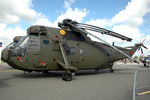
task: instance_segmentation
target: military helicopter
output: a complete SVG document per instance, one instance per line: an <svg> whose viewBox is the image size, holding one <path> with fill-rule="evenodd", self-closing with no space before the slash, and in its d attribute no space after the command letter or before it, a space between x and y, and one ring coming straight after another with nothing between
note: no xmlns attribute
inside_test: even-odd
<svg viewBox="0 0 150 100"><path fill-rule="evenodd" d="M26 72L33 72L31 71L41 72L45 73L52 70L63 70L64 72L62 76L62 79L66 81L71 81L74 73L79 70L89 69L93 69L97 70L102 69L108 69L111 71L109 72L114 72L113 67L113 63L116 61L127 58L131 58L131 56L135 53L137 49L143 45L143 44L140 43L133 46L127 47L125 48L112 45L103 40L87 31L88 30L108 35L124 40L128 41L132 41L132 39L112 31L106 29L91 25L75 22L77 21L73 21L70 19L65 19L61 22L63 23L58 23L59 28L55 28L44 26L37 25L29 27L27 30L27 36L18 36L13 39L13 42L8 45L2 52L2 54L1 59L5 62L9 64L11 66L16 69L25 71ZM90 35L103 42L96 42L91 40L87 35Z"/></svg>

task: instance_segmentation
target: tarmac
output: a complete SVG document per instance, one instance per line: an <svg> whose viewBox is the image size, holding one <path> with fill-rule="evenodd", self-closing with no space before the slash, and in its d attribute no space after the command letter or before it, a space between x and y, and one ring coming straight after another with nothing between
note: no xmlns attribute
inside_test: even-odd
<svg viewBox="0 0 150 100"><path fill-rule="evenodd" d="M143 72L145 71L149 73L150 72L150 68L143 67L143 65L134 63L130 64L117 63L114 66L115 73L111 73L107 70L104 70L96 73L94 70L89 70L81 71L77 72L75 77L74 77L72 81L68 82L66 82L61 79L62 73L63 72L59 72L53 71L48 74L38 73L35 72L31 73L25 73L21 71L13 69L12 69L6 64L1 64L0 67L0 100L133 100L133 90L135 71ZM140 84L142 84L146 82L150 82L150 79L148 75L144 76L142 75L144 74L139 74L141 78L138 78L139 83L137 86L141 86ZM146 100L150 100L150 94L146 93L147 94L138 95L136 100L144 100L143 97L146 96ZM146 84L146 86L150 87L150 84ZM138 91L138 93L144 93L139 91ZM141 87L140 88L136 87L136 88L140 89Z"/></svg>

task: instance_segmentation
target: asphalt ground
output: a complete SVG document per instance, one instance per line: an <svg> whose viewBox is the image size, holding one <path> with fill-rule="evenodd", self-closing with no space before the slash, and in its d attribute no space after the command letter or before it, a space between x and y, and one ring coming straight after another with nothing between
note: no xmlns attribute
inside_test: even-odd
<svg viewBox="0 0 150 100"><path fill-rule="evenodd" d="M150 100L150 70L141 70L143 71L138 71L136 79L136 98L134 99L139 100Z"/></svg>
<svg viewBox="0 0 150 100"><path fill-rule="evenodd" d="M140 71L150 70L150 68L140 67L143 65L133 64L123 64L119 63L114 65L115 72L111 73L107 70L101 71L97 73L93 70L79 71L76 75L71 82L66 82L61 79L62 72L57 72L53 71L48 74L38 73L25 73L25 75L22 71L14 70L16 69L11 69L8 65L2 64L4 65L0 65L0 100L132 100L133 89L134 77L135 71L139 70ZM143 80L148 78L150 77L144 77Z"/></svg>

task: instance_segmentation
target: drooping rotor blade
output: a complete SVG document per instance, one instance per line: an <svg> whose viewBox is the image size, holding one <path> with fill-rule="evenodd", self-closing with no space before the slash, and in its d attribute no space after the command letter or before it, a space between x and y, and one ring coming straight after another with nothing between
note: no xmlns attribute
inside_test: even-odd
<svg viewBox="0 0 150 100"><path fill-rule="evenodd" d="M97 32L108 35L118 38L122 39L123 40L132 41L132 39L125 36L112 31L99 27L91 25L79 23L75 24L78 26L76 27L82 28L88 30L94 31Z"/></svg>
<svg viewBox="0 0 150 100"><path fill-rule="evenodd" d="M129 58L132 60L132 58L128 55L117 48L113 46L107 42L96 36L82 29L77 27L73 24L69 23L71 22L66 22L66 23L75 29L82 33L85 33L90 35L99 40L103 42L107 45L111 47L120 53Z"/></svg>

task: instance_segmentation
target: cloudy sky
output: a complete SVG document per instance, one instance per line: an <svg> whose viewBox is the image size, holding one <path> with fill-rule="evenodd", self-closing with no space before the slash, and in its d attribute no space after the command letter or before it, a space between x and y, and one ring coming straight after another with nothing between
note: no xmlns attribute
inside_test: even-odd
<svg viewBox="0 0 150 100"><path fill-rule="evenodd" d="M119 33L132 38L133 40L131 43L122 41L115 38L109 37L104 35L103 37L100 33L92 33L102 38L108 42L112 43L114 41L116 45L121 46L126 46L133 45L140 42L146 38L146 41L143 43L150 49L150 0L0 0L0 42L3 42L3 46L4 47L0 48L0 53L3 48L11 42L14 36L22 36L26 35L26 30L29 26L34 25L44 25L48 26L57 27L57 23L61 21L65 18L70 18L79 22L86 23L94 25L108 29ZM145 55L149 53L150 55L150 50L146 50L145 51Z"/></svg>

